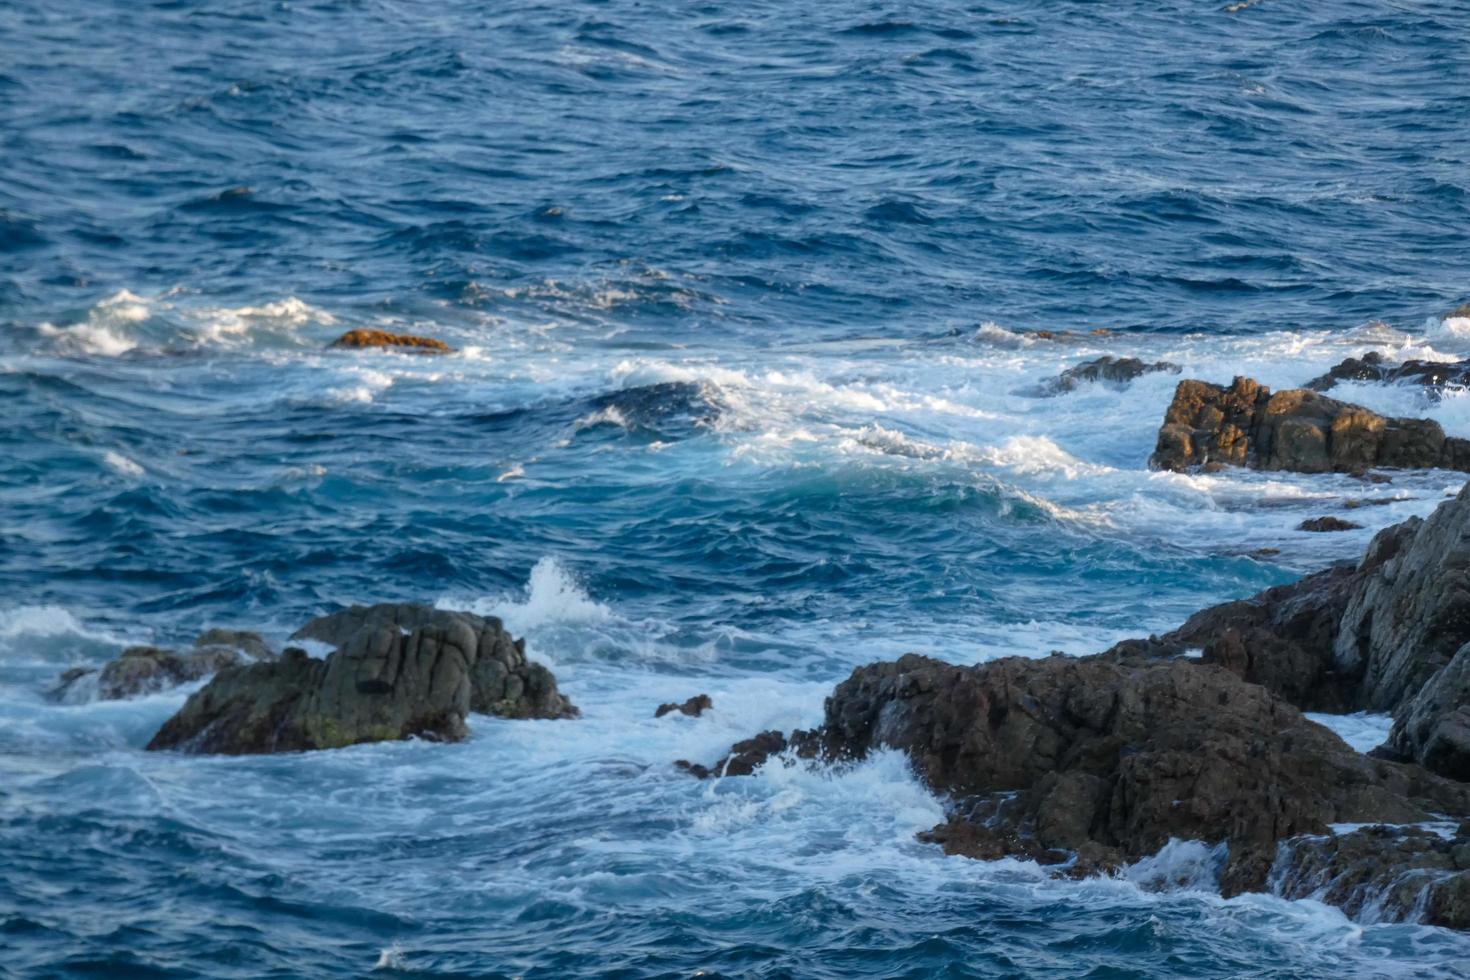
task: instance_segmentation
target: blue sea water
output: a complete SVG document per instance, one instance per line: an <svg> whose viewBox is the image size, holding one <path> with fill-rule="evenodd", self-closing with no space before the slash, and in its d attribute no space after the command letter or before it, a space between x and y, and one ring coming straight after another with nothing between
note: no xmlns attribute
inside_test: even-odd
<svg viewBox="0 0 1470 980"><path fill-rule="evenodd" d="M1217 895L1206 848L1183 841L1122 879L1057 883L1029 863L949 859L914 838L942 809L895 755L837 774L774 766L751 779L699 784L672 769L759 730L816 723L826 691L857 665L913 649L953 660L1092 651L1360 551L1376 528L1431 509L1460 479L1427 472L1373 488L1340 476L1154 474L1144 465L1175 375L1036 399L1035 383L1100 353L1177 361L1188 376L1294 385L1368 348L1421 357L1470 355L1470 319L1444 315L1470 297L1470 7L1458 2L855 2L556 2L5 0L0 13L0 976L826 977L1463 975L1470 938L1421 925L1356 922L1317 902ZM585 713L575 723L474 719L461 745L389 744L297 756L217 759L141 752L189 690L121 702L54 704L45 693L64 668L105 662L129 642L183 643L210 624L263 630L273 641L339 603L424 600L502 614ZM1348 398L1470 435L1470 399L1350 385ZM355 326L428 333L459 348L446 358L323 349ZM1359 532L1308 536L1294 525L1366 496ZM652 717L655 705L705 691L716 705L704 718Z"/></svg>

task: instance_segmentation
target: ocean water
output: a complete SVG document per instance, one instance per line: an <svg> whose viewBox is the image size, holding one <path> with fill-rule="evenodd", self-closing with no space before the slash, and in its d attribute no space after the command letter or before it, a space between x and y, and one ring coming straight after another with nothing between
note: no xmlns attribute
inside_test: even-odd
<svg viewBox="0 0 1470 980"><path fill-rule="evenodd" d="M1037 399L1028 388L1099 354L1173 360L1187 376L1297 385L1346 355L1470 356L1470 320L1443 316L1470 297L1469 7L1457 2L918 2L291 2L8 0L0 11L0 976L987 977L1459 976L1470 938L1417 924L1363 924L1317 902L1217 895L1212 849L1180 841L1119 879L1056 883L1031 863L952 860L914 839L943 809L894 755L839 774L773 765L753 778L699 783L674 771L675 758L711 762L736 738L818 721L824 695L855 666L914 649L965 664L1010 654L1086 653L1360 552L1377 527L1430 511L1462 478L1426 472L1371 486L1344 476L1153 473L1144 465L1176 375ZM55 704L44 695L62 669L105 662L129 642L185 643L207 625L259 629L277 643L308 618L343 603L409 599L502 614L585 714L574 723L474 719L464 744L398 743L295 756L208 759L140 750L190 689L121 702ZM1353 384L1342 397L1470 434L1470 396ZM355 326L429 333L460 349L445 358L323 349ZM702 718L652 717L656 704L706 691L716 707ZM1359 749L1382 737L1383 718L1328 719ZM1295 524L1331 512L1366 525L1345 534L1302 534Z"/></svg>

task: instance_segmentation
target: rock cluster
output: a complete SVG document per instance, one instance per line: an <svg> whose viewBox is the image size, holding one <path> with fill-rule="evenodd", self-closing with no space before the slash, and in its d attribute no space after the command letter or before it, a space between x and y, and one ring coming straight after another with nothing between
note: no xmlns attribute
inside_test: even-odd
<svg viewBox="0 0 1470 980"><path fill-rule="evenodd" d="M1125 642L1095 657L1010 658L963 668L915 655L859 668L828 697L823 725L815 732L766 732L737 745L714 766L680 763L696 776L743 775L780 753L838 763L862 758L879 747L903 750L927 784L950 800L950 819L924 836L949 852L987 858L1017 854L1077 875L1112 869L1152 853L1176 837L1229 845L1220 885L1226 894L1267 888L1291 897L1310 895L1386 919L1413 917L1470 929L1470 822L1449 839L1417 832L1409 825L1470 815L1470 494L1469 484L1425 520L1413 519L1378 532L1361 562L1333 567L1252 597L1203 610L1170 634ZM1396 720L1387 745L1363 756L1300 711L1338 711L1392 710ZM1395 825L1355 831L1340 824Z"/></svg>
<svg viewBox="0 0 1470 980"><path fill-rule="evenodd" d="M427 337L404 334L397 334L377 329L355 329L345 333L330 344L330 348L343 349L358 349L381 348L397 349L421 353L451 353L455 349L440 340Z"/></svg>
<svg viewBox="0 0 1470 980"><path fill-rule="evenodd" d="M226 667L255 660L267 660L275 656L259 634L232 630L210 629L197 638L192 649L182 651L150 646L136 646L125 649L119 657L99 669L79 667L64 671L51 695L59 700L73 700L84 692L99 700L119 700L156 692L201 679Z"/></svg>
<svg viewBox="0 0 1470 980"><path fill-rule="evenodd" d="M1362 473L1374 467L1470 470L1470 440L1446 436L1438 422L1426 419L1390 418L1303 388L1276 392L1248 378L1237 377L1228 388L1196 380L1181 381L1166 414L1150 464L1156 468L1179 471L1228 465L1310 473L1333 472Z"/></svg>
<svg viewBox="0 0 1470 980"><path fill-rule="evenodd" d="M466 735L465 716L471 711L515 718L575 718L578 710L560 694L550 670L525 658L523 642L512 639L497 619L415 605L385 604L367 607L356 606L311 621L291 638L318 641L336 648L326 659L316 661L299 648L288 648L278 660L223 669L161 728L147 748L237 754L323 749L416 736L453 742Z"/></svg>
<svg viewBox="0 0 1470 980"><path fill-rule="evenodd" d="M952 853L988 858L1017 854L1079 874L1117 868L1155 852L1174 838L1229 843L1229 857L1220 882L1226 894L1266 889L1277 866L1279 843L1308 835L1328 835L1333 823L1410 823L1428 820L1440 812L1470 813L1470 787L1437 777L1418 767L1361 755L1278 696L1223 669L1174 660L1050 657L1042 659L1012 658L961 668L914 654L857 669L827 700L823 727L788 738L771 731L735 746L729 757L712 767L684 766L696 775L742 775L784 750L833 762L857 761L880 747L903 750L927 785L953 801L950 820L925 835Z"/></svg>

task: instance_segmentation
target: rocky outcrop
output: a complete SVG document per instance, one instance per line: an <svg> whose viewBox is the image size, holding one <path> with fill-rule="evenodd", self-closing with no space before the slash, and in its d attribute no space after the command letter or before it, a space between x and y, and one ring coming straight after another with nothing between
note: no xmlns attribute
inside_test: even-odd
<svg viewBox="0 0 1470 980"><path fill-rule="evenodd" d="M1338 671L1361 676L1356 705L1371 710L1392 710L1417 693L1432 674L1446 666L1462 645L1470 640L1470 487L1468 483L1455 498L1442 504L1424 521L1413 519L1379 533L1373 540L1334 641L1334 660Z"/></svg>
<svg viewBox="0 0 1470 980"><path fill-rule="evenodd" d="M1454 779L1470 782L1470 643L1459 649L1449 663L1430 677L1418 692L1395 712L1395 723L1388 740L1387 749L1398 757L1417 761L1428 769Z"/></svg>
<svg viewBox="0 0 1470 980"><path fill-rule="evenodd" d="M523 642L512 639L497 619L415 605L386 604L351 608L311 621L292 639L312 639L337 648L323 660L312 659L300 648L289 649L276 661L224 669L159 730L147 748L238 754L334 748L358 743L417 737L453 741L466 735L465 716L472 711L514 718L574 718L578 711L559 692L550 670L525 658Z"/></svg>
<svg viewBox="0 0 1470 980"><path fill-rule="evenodd" d="M1124 386L1143 374L1158 372L1180 373L1179 365L1163 361L1148 363L1136 358L1106 355L1077 365L1038 385L1031 393L1041 397L1060 395L1074 390L1082 384L1103 382L1118 386Z"/></svg>
<svg viewBox="0 0 1470 980"><path fill-rule="evenodd" d="M1298 530L1319 533L1327 533L1361 529L1362 525L1331 516L1325 516L1306 520L1298 525Z"/></svg>
<svg viewBox="0 0 1470 980"><path fill-rule="evenodd" d="M1470 838L1462 832L1448 838L1429 830L1413 827L1374 826L1340 834L1313 835L1282 842L1269 874L1270 891L1289 899L1311 898L1343 909L1350 916L1361 921L1375 922L1419 919L1427 924L1459 929L1470 929Z"/></svg>
<svg viewBox="0 0 1470 980"><path fill-rule="evenodd" d="M781 731L768 730L734 744L728 754L709 767L681 759L675 762L675 766L701 779L713 777L750 775L773 757L792 749L800 755L809 758L814 758L818 747L813 733L802 731L794 732L789 740Z"/></svg>
<svg viewBox="0 0 1470 980"><path fill-rule="evenodd" d="M330 344L329 348L340 349L395 349L420 353L451 353L455 349L438 339L406 334L397 334L375 329L355 329L345 333Z"/></svg>
<svg viewBox="0 0 1470 980"><path fill-rule="evenodd" d="M125 649L120 656L99 669L82 667L70 669L62 674L52 696L58 700L71 701L82 699L120 700L157 692L202 679L226 667L255 660L269 659L275 654L257 633L212 629L200 635L191 650L181 651L151 646L137 646Z"/></svg>
<svg viewBox="0 0 1470 980"><path fill-rule="evenodd" d="M1411 766L1361 755L1283 700L1226 670L1179 661L1122 661L1108 657L1009 658L964 668L912 655L859 668L827 698L823 727L788 741L772 731L735 747L728 759L696 774L746 772L786 747L833 762L856 761L879 749L903 750L924 782L951 802L951 818L927 836L953 853L985 857L1019 854L1081 874L1121 866L1155 853L1173 838L1229 844L1221 888L1228 894L1267 888L1280 841L1330 833L1332 823L1410 823L1428 820L1438 812L1470 813L1470 789Z"/></svg>
<svg viewBox="0 0 1470 980"><path fill-rule="evenodd" d="M1310 473L1333 472L1360 473L1375 467L1470 470L1470 441L1447 436L1435 420L1392 418L1300 388L1274 393L1251 379L1236 377L1229 389L1197 380L1182 380L1166 413L1150 463L1155 468L1179 471L1228 465Z"/></svg>
<svg viewBox="0 0 1470 980"><path fill-rule="evenodd" d="M712 699L706 694L699 694L688 699L681 704L672 702L662 704L655 710L655 719L677 711L685 716L700 717L704 711L713 708Z"/></svg>
<svg viewBox="0 0 1470 980"><path fill-rule="evenodd" d="M1359 568L1344 564L1307 576L1297 582L1268 589L1255 596L1210 607L1191 616L1181 627L1164 635L1124 641L1103 655L1116 659L1194 657L1200 665L1224 667L1250 683L1259 684L1303 710L1340 712L1354 709L1358 675L1340 673L1334 659L1334 646L1341 620L1360 577Z"/></svg>
<svg viewBox="0 0 1470 980"><path fill-rule="evenodd" d="M1317 391L1328 391L1341 381L1359 381L1389 383L1404 383L1421 386L1431 395L1438 395L1449 386L1462 387L1470 382L1470 361L1446 362L1411 360L1394 363L1378 352L1370 352L1359 358L1347 358L1320 376L1306 383L1304 387Z"/></svg>

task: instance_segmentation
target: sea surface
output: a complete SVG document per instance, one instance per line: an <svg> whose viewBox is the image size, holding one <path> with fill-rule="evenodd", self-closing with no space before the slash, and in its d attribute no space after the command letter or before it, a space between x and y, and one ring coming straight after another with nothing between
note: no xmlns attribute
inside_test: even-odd
<svg viewBox="0 0 1470 980"><path fill-rule="evenodd" d="M675 758L712 762L736 738L818 722L825 694L855 666L913 650L967 664L1009 654L1087 653L1360 552L1377 528L1431 510L1462 478L1431 471L1372 486L1344 476L1151 473L1145 463L1178 375L1036 398L1038 382L1102 353L1177 362L1187 377L1297 385L1349 354L1470 355L1470 319L1445 316L1470 296L1470 4L1403 0L829 2L4 0L0 24L0 975L22 977L1463 977L1470 937L1416 924L1357 922L1318 902L1217 895L1211 849L1181 841L1117 879L1057 883L1029 862L950 859L915 838L943 809L895 754L838 773L772 765L753 778L698 783L673 769ZM208 625L258 629L277 644L306 619L345 603L416 600L501 614L585 713L578 722L473 719L463 744L394 743L279 757L210 758L141 751L190 688L127 701L58 704L46 696L61 670L106 662L130 642L185 643ZM1352 384L1341 396L1470 435L1470 397ZM357 326L430 334L459 349L443 357L323 349ZM707 691L716 707L702 718L652 717L656 704ZM1382 738L1383 718L1332 720L1359 749ZM1293 528L1323 513L1351 517L1363 530L1314 536Z"/></svg>

